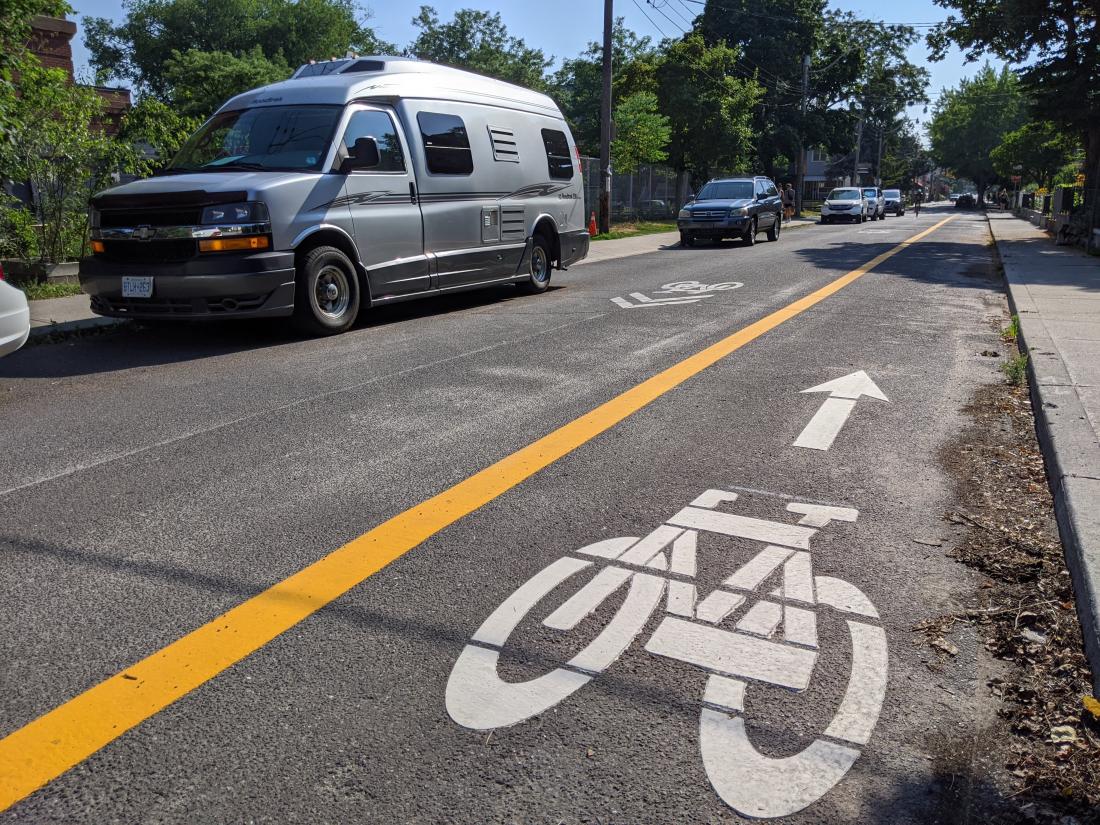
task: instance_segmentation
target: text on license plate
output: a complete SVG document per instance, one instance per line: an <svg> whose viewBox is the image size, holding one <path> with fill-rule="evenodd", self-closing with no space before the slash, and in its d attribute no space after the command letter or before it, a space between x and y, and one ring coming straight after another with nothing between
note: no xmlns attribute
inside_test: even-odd
<svg viewBox="0 0 1100 825"><path fill-rule="evenodd" d="M143 276L123 276L122 281L122 297L127 298L147 298L152 297L153 291L153 277Z"/></svg>

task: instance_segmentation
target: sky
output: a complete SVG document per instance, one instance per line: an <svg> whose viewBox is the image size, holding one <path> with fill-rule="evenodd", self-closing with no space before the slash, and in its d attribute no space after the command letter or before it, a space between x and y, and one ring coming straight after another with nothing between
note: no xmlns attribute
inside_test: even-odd
<svg viewBox="0 0 1100 825"><path fill-rule="evenodd" d="M498 0L494 3L475 0L436 0L431 2L442 20L448 20L458 8L472 8L499 12L510 33L559 60L579 54L590 41L601 39L602 3L597 0L557 0L547 3L530 0ZM615 15L625 18L627 26L639 34L661 39L662 35L677 36L687 29L692 10L702 9L694 0L615 0ZM888 3L872 3L865 0L831 0L832 7L888 23L929 24L945 19L947 12L929 0L892 0ZM369 23L382 39L403 46L413 39L417 31L410 23L420 6L419 2L374 2L362 0L361 5L370 16ZM976 64L965 64L962 54L956 51L937 64L929 62L927 47L921 41L910 50L910 60L930 70L929 97L933 99L943 88L955 86L961 78L972 75L977 69ZM76 11L71 17L78 22L84 16L103 16L118 20L124 15L119 0L69 0ZM83 43L81 26L73 43L74 57L78 75L88 70L88 53ZM919 106L909 109L910 118L927 122L929 115Z"/></svg>

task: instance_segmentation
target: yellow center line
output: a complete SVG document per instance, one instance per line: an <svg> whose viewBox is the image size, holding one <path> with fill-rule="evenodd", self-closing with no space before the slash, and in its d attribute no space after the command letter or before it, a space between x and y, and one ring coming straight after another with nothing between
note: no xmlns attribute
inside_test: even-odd
<svg viewBox="0 0 1100 825"><path fill-rule="evenodd" d="M716 362L844 288L880 264L954 219L949 217L884 252L858 268L698 352L429 499L393 517L331 553L133 665L99 683L0 740L0 812L17 803L125 733L279 636L438 532L466 516L610 428Z"/></svg>

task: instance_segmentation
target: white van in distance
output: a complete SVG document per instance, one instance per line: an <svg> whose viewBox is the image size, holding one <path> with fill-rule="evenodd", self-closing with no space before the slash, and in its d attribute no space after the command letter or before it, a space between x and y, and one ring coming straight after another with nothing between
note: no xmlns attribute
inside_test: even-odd
<svg viewBox="0 0 1100 825"><path fill-rule="evenodd" d="M563 269L586 256L588 248L579 153L560 110L548 96L471 73L405 58L368 56L304 65L288 80L239 95L229 101L191 137L163 174L100 192L91 200L92 255L81 262L80 279L96 313L118 317L181 319L292 316L299 328L318 335L349 329L361 308L507 282L533 294L547 290L553 267Z"/></svg>

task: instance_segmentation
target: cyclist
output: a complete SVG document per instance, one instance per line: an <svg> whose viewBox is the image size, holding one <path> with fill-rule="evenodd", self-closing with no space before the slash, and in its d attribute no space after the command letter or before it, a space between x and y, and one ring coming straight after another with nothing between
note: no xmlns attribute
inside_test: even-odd
<svg viewBox="0 0 1100 825"><path fill-rule="evenodd" d="M921 205L923 198L922 190L918 188L913 192L914 214L919 217Z"/></svg>

